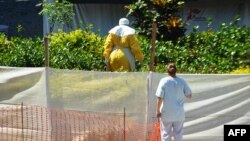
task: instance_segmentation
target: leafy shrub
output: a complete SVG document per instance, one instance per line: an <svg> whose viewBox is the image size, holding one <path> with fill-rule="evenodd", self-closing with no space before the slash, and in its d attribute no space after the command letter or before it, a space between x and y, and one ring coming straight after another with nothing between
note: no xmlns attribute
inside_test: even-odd
<svg viewBox="0 0 250 141"><path fill-rule="evenodd" d="M50 45L49 43L50 51L50 66L55 68L66 69L92 70L103 70L104 68L104 59L102 54L103 52L103 38L93 33L88 30L89 29L85 30L78 29L69 33L67 33L60 31L57 33L53 33L49 36L50 40Z"/></svg>
<svg viewBox="0 0 250 141"><path fill-rule="evenodd" d="M169 62L176 62L179 68L179 72L186 73L227 73L241 66L245 66L250 65L250 28L243 26L237 26L236 22L232 22L227 24L223 23L218 31L214 31L210 30L202 32L197 32L197 28L194 28L193 32L174 43L170 41L156 41L155 67L155 71L160 72L165 72L165 65ZM146 42L150 43L149 39L148 41L141 41L145 44L143 45L146 56L150 57L150 49L151 45L145 45ZM140 70L146 70L145 66ZM149 61L146 62L149 63Z"/></svg>
<svg viewBox="0 0 250 141"><path fill-rule="evenodd" d="M5 66L25 67L39 67L43 65L44 59L44 52L43 41L42 39L38 37L34 39L30 38L16 37L12 37L10 40L10 41L4 36L6 35L1 34L0 37L0 55L1 53L0 65Z"/></svg>

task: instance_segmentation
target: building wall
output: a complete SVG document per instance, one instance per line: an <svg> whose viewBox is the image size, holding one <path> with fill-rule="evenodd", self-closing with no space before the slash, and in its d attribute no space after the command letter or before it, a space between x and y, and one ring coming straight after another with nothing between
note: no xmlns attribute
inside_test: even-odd
<svg viewBox="0 0 250 141"><path fill-rule="evenodd" d="M39 13L42 7L36 7L36 5L41 1L39 0L0 0L0 25L6 25L8 26L8 30L7 34L9 37L22 34L21 35L24 37L29 37L42 36L43 34L43 17L37 13ZM17 25L21 25L23 29L21 33L17 32Z"/></svg>
<svg viewBox="0 0 250 141"><path fill-rule="evenodd" d="M213 21L212 22L210 26L212 29L217 30L219 29L222 23L228 23L233 22L236 16L240 16L240 20L237 24L242 25L250 26L249 16L248 16L250 5L250 0L219 0L221 1L213 0L197 0L195 1L191 1L186 3L185 6L183 13L183 20L186 20L189 24L187 32L188 33L192 30L194 26L199 26L199 31L206 31L208 27L208 23L207 19L209 18Z"/></svg>

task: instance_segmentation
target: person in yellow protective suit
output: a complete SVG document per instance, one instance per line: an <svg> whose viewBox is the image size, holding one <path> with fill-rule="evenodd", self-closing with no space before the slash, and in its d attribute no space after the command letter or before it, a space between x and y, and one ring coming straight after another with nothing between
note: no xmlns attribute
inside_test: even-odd
<svg viewBox="0 0 250 141"><path fill-rule="evenodd" d="M125 71L129 72L135 70L135 58L141 63L143 62L144 56L141 50L139 42L137 38L136 39L135 31L133 28L129 27L129 20L125 18L121 18L119 21L119 25L114 27L109 32L109 34L106 39L104 46L104 52L103 54L105 58L105 62L107 66L108 71L113 71L111 72L118 71Z"/></svg>

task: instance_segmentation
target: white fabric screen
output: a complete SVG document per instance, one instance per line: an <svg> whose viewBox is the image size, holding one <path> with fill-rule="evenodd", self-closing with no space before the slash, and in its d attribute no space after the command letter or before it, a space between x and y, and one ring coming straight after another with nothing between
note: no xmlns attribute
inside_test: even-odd
<svg viewBox="0 0 250 141"><path fill-rule="evenodd" d="M126 109L126 118L136 123L128 125L135 129L140 126L138 131L145 139L153 129L153 124L156 120L155 115L156 98L154 94L161 78L167 75L153 72L147 73L133 72L129 73L117 72L118 73L74 70L61 70L49 68L22 68L0 67L0 103L2 106L6 104L19 104L22 102L28 105L39 105L46 106L50 108L79 111L85 112L122 113L124 108ZM186 101L185 107L186 113L185 132L184 137L185 141L223 141L223 125L230 124L250 124L250 75L208 74L177 74L186 79L193 91L193 99ZM46 81L46 70L48 75L48 81Z"/></svg>

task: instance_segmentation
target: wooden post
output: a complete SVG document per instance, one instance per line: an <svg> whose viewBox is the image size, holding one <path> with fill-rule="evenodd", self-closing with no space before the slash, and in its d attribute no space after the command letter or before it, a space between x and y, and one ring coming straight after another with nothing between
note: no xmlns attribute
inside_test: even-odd
<svg viewBox="0 0 250 141"><path fill-rule="evenodd" d="M45 86L46 84L45 88L47 107L50 111L51 107L51 103L50 105L51 100L50 99L49 84L49 39L46 35L44 38L44 48L45 52L44 50L45 62ZM49 129L48 130L52 132L48 134L52 140L53 136L52 123L51 112L49 112L48 115L49 116L48 127Z"/></svg>
<svg viewBox="0 0 250 141"><path fill-rule="evenodd" d="M46 35L44 38L45 55L45 89L46 93L45 91L46 94L47 106L48 109L51 109L51 104L49 88L49 39ZM48 116L49 116L48 127L49 129L48 130L52 132L50 133L49 134L51 141L53 137L52 122L51 114L49 111Z"/></svg>
<svg viewBox="0 0 250 141"><path fill-rule="evenodd" d="M154 22L153 21L152 28L152 41L150 42L152 42L151 46L152 44L151 49L150 62L149 71L153 71L154 69L154 65L155 61L154 63L155 59L155 46L156 36L156 32L157 24Z"/></svg>
<svg viewBox="0 0 250 141"><path fill-rule="evenodd" d="M49 52L48 41L48 37L46 36L45 35L44 40L45 54L45 67L49 67Z"/></svg>

